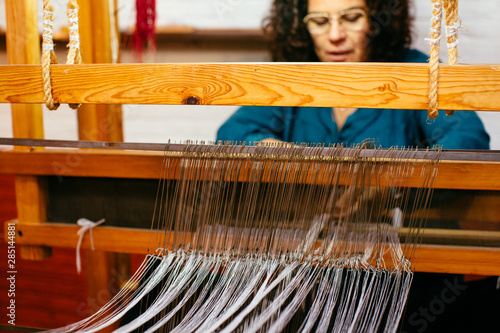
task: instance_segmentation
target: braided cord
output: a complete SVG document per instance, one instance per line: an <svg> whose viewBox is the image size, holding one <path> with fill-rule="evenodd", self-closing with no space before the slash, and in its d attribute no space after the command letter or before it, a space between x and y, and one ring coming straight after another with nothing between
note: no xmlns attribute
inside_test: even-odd
<svg viewBox="0 0 500 333"><path fill-rule="evenodd" d="M455 65L457 62L458 53L457 49L458 41L458 32L460 25L458 14L458 0L443 0L443 6L445 11L446 33L447 37L448 57L448 61L450 65ZM450 116L455 112L451 110L446 110L446 115Z"/></svg>
<svg viewBox="0 0 500 333"><path fill-rule="evenodd" d="M80 47L79 26L79 19L78 15L79 11L79 7L76 0L69 0L67 7L67 13L69 24L69 39L67 60L66 64L70 65L83 63L81 53ZM69 104L70 108L74 109L78 109L81 104Z"/></svg>
<svg viewBox="0 0 500 333"><path fill-rule="evenodd" d="M441 40L441 25L443 8L441 0L432 0L433 6L433 12L431 32L431 38L426 40L430 41L431 49L431 54L429 62L429 85L428 98L429 102L428 109L428 118L435 119L438 115L438 88L439 66L440 38Z"/></svg>
<svg viewBox="0 0 500 333"><path fill-rule="evenodd" d="M51 64L57 64L57 58L54 52L53 34L54 20L54 9L49 0L43 0L43 33L42 56L42 68L44 91L44 102L49 110L56 110L60 105L54 101L52 93L51 70Z"/></svg>

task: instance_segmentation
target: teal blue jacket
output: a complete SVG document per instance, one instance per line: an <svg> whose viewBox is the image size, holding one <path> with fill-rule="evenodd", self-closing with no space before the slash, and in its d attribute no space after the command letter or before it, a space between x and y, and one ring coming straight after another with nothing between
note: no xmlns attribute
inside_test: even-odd
<svg viewBox="0 0 500 333"><path fill-rule="evenodd" d="M271 107L245 106L238 109L219 129L217 135L217 140L255 142L268 138L273 138L287 142L300 143L322 143L326 144L341 143L348 145L360 143L367 139L375 139L384 148L397 146L402 147L418 147L422 148L440 145L444 149L489 149L489 136L486 132L481 121L475 112L469 111L460 111L449 117L442 111L434 121L429 123L426 110L366 109L359 109L349 116L340 131L332 115L332 108L322 107ZM415 50L410 50L401 62L426 62L428 58L425 54Z"/></svg>

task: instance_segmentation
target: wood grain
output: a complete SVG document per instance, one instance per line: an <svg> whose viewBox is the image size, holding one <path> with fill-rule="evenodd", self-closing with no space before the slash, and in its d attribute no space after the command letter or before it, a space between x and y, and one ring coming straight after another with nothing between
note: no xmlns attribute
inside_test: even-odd
<svg viewBox="0 0 500 333"><path fill-rule="evenodd" d="M99 63L112 63L110 31L111 33L110 18L110 10L108 1L93 0L93 1L80 1L80 16L81 46L82 51L83 62L88 64ZM120 105L92 104L85 104L80 106L77 114L78 120L78 132L80 140L107 141L123 141L122 109Z"/></svg>
<svg viewBox="0 0 500 333"><path fill-rule="evenodd" d="M433 245L421 245L415 263L415 271L424 272L489 275L500 275L500 248L479 248ZM146 230L99 226L92 231L95 249L101 251L106 251L143 254L154 253L158 239L163 239L168 233ZM74 248L78 240L77 234L78 226L72 225L50 223L42 225L26 225L17 227L17 233L21 232L22 236L18 236L16 240L19 244L35 244L49 246ZM91 249L90 237L88 233L83 238L82 249ZM168 241L164 244L164 248L172 248L172 237L168 237ZM191 240L191 234L183 234L186 243Z"/></svg>
<svg viewBox="0 0 500 333"><path fill-rule="evenodd" d="M466 274L492 276L498 276L500 273L500 249L496 248L483 248L459 247L432 245L422 245L419 250L415 260L415 271L420 272Z"/></svg>
<svg viewBox="0 0 500 333"><path fill-rule="evenodd" d="M40 64L40 45L37 20L37 3L29 0L7 0L5 4L6 8L7 29L6 33L8 64ZM46 193L43 180L33 176L17 175L16 180L16 198L18 218L21 223L43 223L46 219ZM30 138L43 138L43 117L41 105L25 104L12 105L13 137ZM49 248L29 246L22 246L19 251L23 259L43 260L50 256L51 252ZM17 150L25 151L27 147L16 147ZM5 86L10 85L6 82Z"/></svg>
<svg viewBox="0 0 500 333"><path fill-rule="evenodd" d="M52 71L54 98L61 103L165 104L244 105L368 107L372 108L427 109L428 68L426 64L352 63L345 64L331 63L209 63L179 64L132 64L54 65ZM500 111L500 65L450 66L440 64L439 105L441 109ZM1 66L0 75L0 85L5 86L0 93L0 103L40 103L43 99L41 75L41 66Z"/></svg>
<svg viewBox="0 0 500 333"><path fill-rule="evenodd" d="M470 224L474 225L480 221L483 225L488 225L492 226L500 223L500 191L461 191L459 195L455 196L452 201L441 203L438 207L429 209L426 217L430 220L447 221L462 221L462 224ZM417 212L418 214L422 212Z"/></svg>
<svg viewBox="0 0 500 333"><path fill-rule="evenodd" d="M500 231L471 230L457 229L444 229L425 228L421 229L418 237L421 239L423 244L444 245L456 246L479 247L485 247L500 248ZM398 228L398 233L403 240L406 237L415 237L414 230L407 228Z"/></svg>
<svg viewBox="0 0 500 333"><path fill-rule="evenodd" d="M138 229L100 226L93 229L92 232L95 250L108 252L145 254L154 253L157 248L157 242L161 243L165 233L160 231L152 231L148 229ZM17 224L16 229L17 233L16 242L20 244L34 244L52 247L56 247L75 248L78 241L78 237L77 232L80 227L76 225L63 224L59 223L48 223L41 225L21 225ZM81 250L91 250L90 233L86 233L83 239L81 246ZM172 248L172 240L161 246ZM190 240L191 234L186 234L187 240ZM151 241L151 248L149 245Z"/></svg>
<svg viewBox="0 0 500 333"><path fill-rule="evenodd" d="M164 156L163 152L131 151L87 149L45 149L28 152L6 151L0 152L0 173L27 175L51 175L61 177L101 177L151 179L158 179L162 177L161 173ZM440 161L437 175L433 188L452 189L491 190L500 190L500 162L490 162ZM413 187L420 187L418 173L423 164L416 161L414 176L408 186ZM170 168L165 176L169 179L176 179L175 168ZM178 163L180 156L175 154L170 157L172 163ZM310 183L315 176L311 174L310 180L305 180Z"/></svg>
<svg viewBox="0 0 500 333"><path fill-rule="evenodd" d="M27 64L36 65L40 63L40 43L37 25L37 9L36 5L33 1L19 0L8 0L5 2L6 10L7 29L6 38L8 63L12 65ZM12 120L14 137L37 138L43 138L43 128L42 109L41 105L21 104L12 105ZM22 150L27 148L19 147Z"/></svg>

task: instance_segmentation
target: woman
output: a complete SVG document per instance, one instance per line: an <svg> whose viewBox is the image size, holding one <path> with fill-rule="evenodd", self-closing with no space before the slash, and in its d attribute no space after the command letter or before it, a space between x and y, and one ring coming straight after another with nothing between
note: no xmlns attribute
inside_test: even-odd
<svg viewBox="0 0 500 333"><path fill-rule="evenodd" d="M442 114L432 122L428 121L426 110L408 110L307 107L262 107L248 106L241 108L226 121L218 131L217 140L256 142L277 140L289 142L357 144L367 139L376 139L382 147L400 146L415 147L425 147L439 145L446 149L489 149L489 137L475 112L457 112L452 118ZM350 62L373 61L404 62L426 62L429 57L418 51L408 49L411 41L408 0L275 0L265 28L266 35L270 38L273 61L296 61Z"/></svg>
<svg viewBox="0 0 500 333"><path fill-rule="evenodd" d="M246 106L241 108L226 121L218 131L217 140L256 142L277 140L289 142L357 144L369 139L377 139L381 146L387 148L392 146L425 147L440 145L445 149L489 149L489 137L475 112L457 112L449 118L443 112L432 122L428 121L426 110L405 110L307 107L262 107ZM428 56L418 51L409 49L411 42L409 0L274 0L272 11L265 25L265 32L270 40L272 59L276 61L299 62L359 62L364 61L381 62L427 62ZM403 325L403 331L420 332L461 330L473 326L479 328L490 324L492 307L488 305L498 301L498 294L488 284L496 282L490 279L476 285L464 283L463 276L416 273ZM439 314L425 312L450 285L460 289L461 294ZM474 302L476 311L466 305L475 297L485 302L486 306L479 306ZM472 321L471 315L481 319Z"/></svg>

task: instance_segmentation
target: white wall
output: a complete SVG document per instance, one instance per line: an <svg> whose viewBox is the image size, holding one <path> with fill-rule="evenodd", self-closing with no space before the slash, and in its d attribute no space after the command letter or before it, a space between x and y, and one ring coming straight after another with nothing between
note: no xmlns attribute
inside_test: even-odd
<svg viewBox="0 0 500 333"><path fill-rule="evenodd" d="M197 140L214 140L217 127L237 108L233 107L146 106L124 105L124 123L125 139L129 141L152 142L164 142L170 139L178 141L190 139ZM157 26L184 25L203 29L224 28L258 29L270 6L271 0L157 0ZM500 0L468 0L460 2L460 14L464 31L460 34L459 55L459 63L500 63L500 39L497 35L500 30ZM54 112L45 111L45 134L48 139L76 139L76 113L65 106ZM425 40L429 33L431 13L431 0L414 1L415 30L414 47L426 52L430 47ZM480 115L492 139L492 149L500 149L500 112L481 112ZM119 14L121 30L131 30L134 24L134 0L119 0ZM0 108L0 137L12 136L9 105L3 104ZM66 21L64 13L65 0L52 0L56 13L57 20L56 31L64 26ZM0 0L0 29L5 28L4 0ZM441 57L446 62L446 48L443 41Z"/></svg>
<svg viewBox="0 0 500 333"><path fill-rule="evenodd" d="M260 24L261 18L268 12L271 3L270 0L156 0L157 14L157 26L177 25L208 29L211 28L227 28L250 29L257 28ZM118 0L119 25L121 30L125 31L133 28L135 24L135 0ZM65 17L67 0L50 0L54 8L55 22L55 31L58 31L67 24L67 18ZM5 29L5 0L0 0L0 29ZM42 0L38 0L39 26L41 31L42 24ZM101 0L106 1L114 2L112 0Z"/></svg>

